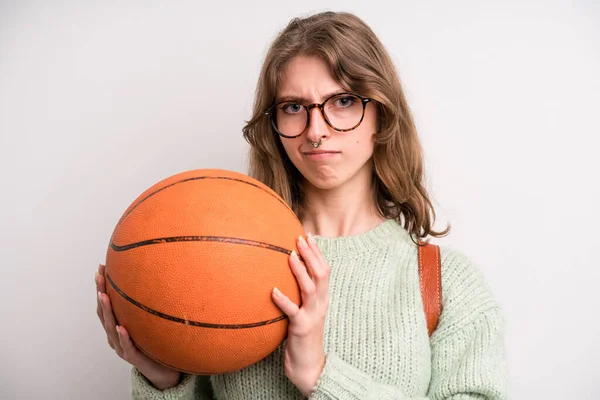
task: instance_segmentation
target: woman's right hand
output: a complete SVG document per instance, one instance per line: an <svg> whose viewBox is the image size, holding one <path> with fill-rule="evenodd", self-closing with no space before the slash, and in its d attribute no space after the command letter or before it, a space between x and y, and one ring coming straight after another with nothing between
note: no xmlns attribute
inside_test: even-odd
<svg viewBox="0 0 600 400"><path fill-rule="evenodd" d="M115 317L111 306L110 299L106 293L105 265L100 265L95 277L97 292L97 314L106 332L109 346L117 353L117 355L138 369L157 389L162 390L177 385L181 378L181 373L177 371L164 366L158 363L147 356L136 347L131 340L126 329L122 326L117 326Z"/></svg>

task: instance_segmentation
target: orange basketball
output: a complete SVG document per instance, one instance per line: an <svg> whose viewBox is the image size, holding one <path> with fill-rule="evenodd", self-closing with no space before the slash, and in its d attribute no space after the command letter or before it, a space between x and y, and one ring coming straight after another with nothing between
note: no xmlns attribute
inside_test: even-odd
<svg viewBox="0 0 600 400"><path fill-rule="evenodd" d="M297 237L304 234L301 223L285 202L269 187L245 175L230 171L208 169L184 172L165 179L148 189L131 204L116 225L107 253L106 268L107 291L118 323L126 328L137 347L156 361L177 370L199 375L225 373L241 369L266 357L281 344L287 333L288 319L273 302L271 296L273 287L277 287L295 303L300 305L300 291L288 263L289 254L295 249Z"/></svg>

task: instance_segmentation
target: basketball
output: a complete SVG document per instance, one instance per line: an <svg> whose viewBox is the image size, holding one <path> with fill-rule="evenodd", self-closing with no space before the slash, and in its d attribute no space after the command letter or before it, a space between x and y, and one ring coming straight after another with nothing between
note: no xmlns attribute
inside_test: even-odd
<svg viewBox="0 0 600 400"><path fill-rule="evenodd" d="M266 185L244 174L218 169L204 169L184 172L160 181L141 194L123 213L112 234L106 257L106 288L118 324L127 329L134 344L149 357L164 365L182 372L199 375L221 374L238 370L260 361L274 351L287 336L288 317L271 301L272 288L277 287L295 303L300 304L300 291L288 263L289 254L296 249L296 239L304 233L300 222L285 201Z"/></svg>

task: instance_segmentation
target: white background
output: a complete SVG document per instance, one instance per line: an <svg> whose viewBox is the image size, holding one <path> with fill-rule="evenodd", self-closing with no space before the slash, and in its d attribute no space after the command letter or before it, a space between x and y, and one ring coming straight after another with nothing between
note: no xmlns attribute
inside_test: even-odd
<svg viewBox="0 0 600 400"><path fill-rule="evenodd" d="M244 121L249 118L258 71L268 44L293 16L329 9L353 11L370 25L389 50L399 70L425 149L429 185L439 212L439 226L452 222L453 232L440 243L461 249L481 266L507 317L506 348L513 399L600 399L600 357L598 239L600 100L600 3L596 1L342 1L279 1L247 2L90 1L66 2L0 1L0 253L0 399L129 399L129 367L110 350L95 312L94 272L104 257L110 234L122 212L145 188L173 174L194 168L224 168L245 172L247 146L240 135Z"/></svg>

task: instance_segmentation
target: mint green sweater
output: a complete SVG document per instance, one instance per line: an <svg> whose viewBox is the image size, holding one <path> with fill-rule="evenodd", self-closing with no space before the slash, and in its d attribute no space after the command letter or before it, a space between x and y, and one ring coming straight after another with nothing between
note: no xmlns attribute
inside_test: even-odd
<svg viewBox="0 0 600 400"><path fill-rule="evenodd" d="M405 230L393 220L387 220L370 231L354 236L333 238L315 237L331 269L330 284L330 302L325 325L324 347L326 354L326 364L310 400L331 399L466 400L508 399L506 369L504 358L503 319L501 310L478 268L466 257L445 247L441 247L443 309L438 326L431 339L428 335L420 290L416 247ZM282 346L265 359L240 371L208 378L185 375L178 386L161 391L157 390L134 367L132 371L133 399L174 400L210 399L208 392L212 386L215 399L239 400L246 399L301 399L302 395L284 375Z"/></svg>

